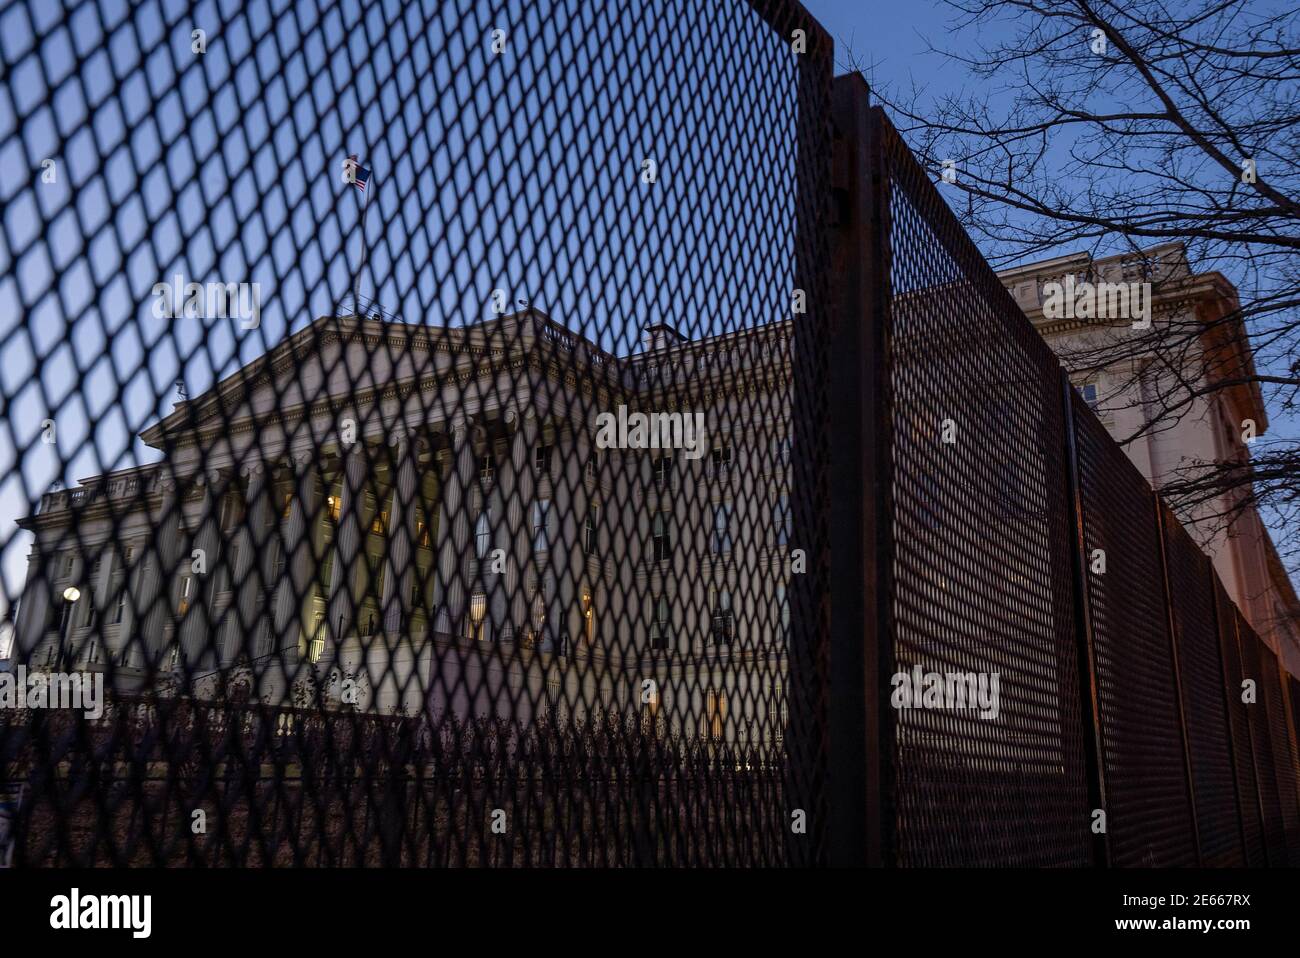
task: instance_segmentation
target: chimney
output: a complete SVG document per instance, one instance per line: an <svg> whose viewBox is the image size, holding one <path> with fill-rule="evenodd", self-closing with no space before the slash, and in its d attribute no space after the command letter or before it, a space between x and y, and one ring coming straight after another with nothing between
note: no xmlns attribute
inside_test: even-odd
<svg viewBox="0 0 1300 958"><path fill-rule="evenodd" d="M669 347L685 341L685 337L678 333L672 325L665 323L655 323L647 326L643 334L643 343L646 351L653 351Z"/></svg>

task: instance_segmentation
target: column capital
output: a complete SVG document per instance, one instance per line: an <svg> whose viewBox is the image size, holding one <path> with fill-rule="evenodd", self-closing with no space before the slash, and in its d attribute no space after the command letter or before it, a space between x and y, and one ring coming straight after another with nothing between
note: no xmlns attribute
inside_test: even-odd
<svg viewBox="0 0 1300 958"><path fill-rule="evenodd" d="M297 475L306 471L318 460L318 454L313 450L300 450L286 453L280 461L281 466L287 468Z"/></svg>
<svg viewBox="0 0 1300 958"><path fill-rule="evenodd" d="M530 405L521 406L513 403L505 408L504 418L507 426L513 429L517 429L525 424L536 424L538 416L535 408Z"/></svg>

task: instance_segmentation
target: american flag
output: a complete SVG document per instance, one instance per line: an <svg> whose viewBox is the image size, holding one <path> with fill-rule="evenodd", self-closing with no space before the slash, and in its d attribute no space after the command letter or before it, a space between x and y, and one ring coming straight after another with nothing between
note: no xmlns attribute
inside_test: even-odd
<svg viewBox="0 0 1300 958"><path fill-rule="evenodd" d="M362 167L359 163L357 155L349 155L348 159L353 170L353 183L360 191L364 193L371 173L369 169Z"/></svg>

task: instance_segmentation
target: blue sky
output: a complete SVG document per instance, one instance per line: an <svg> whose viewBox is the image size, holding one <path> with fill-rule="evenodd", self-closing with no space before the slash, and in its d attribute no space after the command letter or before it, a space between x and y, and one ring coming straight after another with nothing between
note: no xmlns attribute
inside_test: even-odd
<svg viewBox="0 0 1300 958"><path fill-rule="evenodd" d="M790 57L741 4L706 4L707 15L610 19L610 5L590 4L576 23L563 0L466 0L456 17L436 2L341 4L322 15L316 4L291 0L188 4L163 0L83 2L65 23L52 3L19 4L0 12L0 51L11 75L0 92L0 168L32 172L0 181L0 389L11 399L0 432L0 607L20 590L31 539L13 524L56 479L65 483L158 458L134 436L173 408L179 378L192 397L349 296L359 245L360 194L340 181L341 161L354 152L373 170L366 227L370 255L362 291L408 321L459 324L485 318L493 289L541 306L616 353L628 353L650 318L697 316L691 335L735 329L784 308L793 216L787 183L793 161ZM959 90L966 78L925 47L953 43L941 4L811 0L805 4L835 38L841 72L851 52L877 83ZM150 289L180 272L187 281L256 282L262 286L262 326L246 331L234 320L165 320L153 315ZM208 30L208 49L200 58L190 49L195 26ZM490 51L490 30L506 30L506 56ZM641 182L646 158L656 161L657 190ZM47 418L58 424L55 446L38 441ZM54 159L58 181L41 182L41 162Z"/></svg>

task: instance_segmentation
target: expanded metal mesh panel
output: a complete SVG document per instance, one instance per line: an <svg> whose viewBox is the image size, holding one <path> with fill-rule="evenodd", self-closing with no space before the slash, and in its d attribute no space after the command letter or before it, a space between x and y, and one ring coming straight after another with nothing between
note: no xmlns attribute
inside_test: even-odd
<svg viewBox="0 0 1300 958"><path fill-rule="evenodd" d="M1195 864L1196 857L1177 690L1164 594L1160 544L1152 491L1080 396L1074 396L1074 416L1085 549L1087 596L1096 653L1097 684L1107 805L1107 825L1113 864L1124 866L1178 866Z"/></svg>
<svg viewBox="0 0 1300 958"><path fill-rule="evenodd" d="M1276 667L1268 650L1263 646L1252 628L1238 612L1237 627L1241 651L1243 681L1249 680L1253 685L1254 701L1246 704L1250 727L1260 802L1262 838L1269 864L1275 867L1287 863L1286 832L1273 740L1273 706L1265 671Z"/></svg>
<svg viewBox="0 0 1300 958"><path fill-rule="evenodd" d="M886 574L894 674L897 860L904 865L969 864L1066 865L1088 861L1088 823L1067 544L1063 416L1057 363L949 211L932 184L886 123L882 130L887 182L889 262L888 394L892 460L889 485L892 555ZM952 678L998 684L997 710L961 705L952 694ZM939 708L922 696L930 681L942 681L946 693ZM904 685L914 693L910 706L899 696Z"/></svg>
<svg viewBox="0 0 1300 958"><path fill-rule="evenodd" d="M1277 847L1277 864L1300 866L1300 809L1297 805L1297 761L1292 738L1287 705L1282 690L1280 666L1275 653L1256 637L1260 662L1260 696L1266 710L1273 761L1273 769L1278 791L1278 810L1285 844Z"/></svg>
<svg viewBox="0 0 1300 958"><path fill-rule="evenodd" d="M1210 562L1175 518L1166 509L1164 546L1173 608L1185 721L1192 774L1201 863L1209 868L1244 864L1241 824L1239 818L1224 668L1220 648Z"/></svg>
<svg viewBox="0 0 1300 958"><path fill-rule="evenodd" d="M1262 814L1249 707L1243 699L1243 685L1244 677L1238 624L1239 616L1217 575L1213 581L1221 650L1223 658L1235 770L1247 866L1267 867L1268 861L1264 843Z"/></svg>
<svg viewBox="0 0 1300 958"><path fill-rule="evenodd" d="M830 44L797 3L483 0L195 6L92 0L55 5L26 0L0 11L0 137L6 170L0 248L6 518L23 522L3 543L14 667L103 690L102 710L25 708L0 717L0 783L20 785L17 863L546 865L811 863L823 858L818 610L823 599L823 382Z"/></svg>

